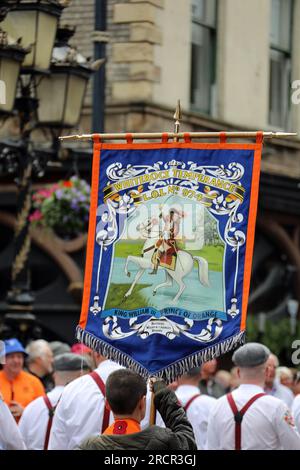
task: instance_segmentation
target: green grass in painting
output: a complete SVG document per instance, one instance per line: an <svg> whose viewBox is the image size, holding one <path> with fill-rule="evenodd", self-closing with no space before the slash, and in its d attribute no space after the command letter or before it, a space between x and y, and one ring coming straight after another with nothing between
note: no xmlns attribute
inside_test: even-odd
<svg viewBox="0 0 300 470"><path fill-rule="evenodd" d="M125 240L127 241L120 241L116 243L115 248L115 257L122 258L128 258L126 257L130 255L137 256L141 256L142 251L144 243L146 243L142 240L143 241L129 241Z"/></svg>
<svg viewBox="0 0 300 470"><path fill-rule="evenodd" d="M125 310L132 310L137 308L141 308L145 306L152 306L149 302L144 299L144 297L140 291L146 287L151 286L146 284L140 285L136 285L130 297L125 300L125 294L130 288L131 284L122 284L120 285L112 283L110 287L105 306L105 309L116 308L121 308Z"/></svg>
<svg viewBox="0 0 300 470"><path fill-rule="evenodd" d="M222 245L215 246L211 245L206 245L200 250L188 250L194 256L200 256L206 259L209 265L209 270L213 271L217 271L221 272L223 266L224 246ZM122 241L115 244L115 257L122 258L127 258L128 255L141 256L144 241ZM178 246L180 249L180 242L178 242ZM196 267L196 261L195 264Z"/></svg>
<svg viewBox="0 0 300 470"><path fill-rule="evenodd" d="M194 256L198 256L202 257L206 259L208 263L210 272L211 271L217 271L221 272L223 268L223 264L224 248L223 246L204 246L203 249L199 250L191 251L189 252Z"/></svg>

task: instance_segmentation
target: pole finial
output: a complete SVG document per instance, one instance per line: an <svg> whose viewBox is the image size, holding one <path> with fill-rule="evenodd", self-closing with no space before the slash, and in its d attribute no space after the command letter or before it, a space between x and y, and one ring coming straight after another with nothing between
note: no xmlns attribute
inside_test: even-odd
<svg viewBox="0 0 300 470"><path fill-rule="evenodd" d="M178 99L176 109L175 111L174 118L176 121L180 121L182 117L181 106L180 99Z"/></svg>
<svg viewBox="0 0 300 470"><path fill-rule="evenodd" d="M179 133L180 127L180 121L182 117L180 99L178 99L176 108L174 116L175 123L174 124L174 133L177 134ZM175 142L179 140L178 139L176 136L174 139Z"/></svg>

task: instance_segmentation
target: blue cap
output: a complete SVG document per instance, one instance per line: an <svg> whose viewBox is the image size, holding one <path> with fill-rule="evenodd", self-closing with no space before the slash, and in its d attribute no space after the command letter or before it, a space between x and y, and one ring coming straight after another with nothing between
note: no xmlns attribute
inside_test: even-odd
<svg viewBox="0 0 300 470"><path fill-rule="evenodd" d="M14 353L22 353L27 356L27 354L24 348L17 338L12 338L8 340L6 340L4 341L5 347L5 355L8 355Z"/></svg>

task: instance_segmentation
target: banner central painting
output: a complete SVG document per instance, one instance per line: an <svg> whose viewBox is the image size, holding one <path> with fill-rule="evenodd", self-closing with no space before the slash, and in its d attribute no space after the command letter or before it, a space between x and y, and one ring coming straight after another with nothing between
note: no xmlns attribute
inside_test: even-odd
<svg viewBox="0 0 300 470"><path fill-rule="evenodd" d="M169 382L189 369L228 351L244 340L256 215L262 142L259 133L256 144L208 144L182 143L138 144L128 143L123 145L94 143L92 190L87 254L82 311L77 333L78 339L108 357L147 376L155 375L163 377Z"/></svg>

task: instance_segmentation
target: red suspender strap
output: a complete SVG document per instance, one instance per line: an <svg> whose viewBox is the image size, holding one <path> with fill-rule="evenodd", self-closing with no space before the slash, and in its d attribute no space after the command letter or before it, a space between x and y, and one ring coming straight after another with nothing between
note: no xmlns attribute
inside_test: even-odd
<svg viewBox="0 0 300 470"><path fill-rule="evenodd" d="M188 401L184 407L183 407L186 412L187 412L188 409L193 402L196 398L200 397L200 394L195 394L197 395L192 396Z"/></svg>
<svg viewBox="0 0 300 470"><path fill-rule="evenodd" d="M235 403L233 397L231 393L227 394L227 399L234 415L235 423L235 450L241 450L241 428L242 416L240 415Z"/></svg>
<svg viewBox="0 0 300 470"><path fill-rule="evenodd" d="M44 445L44 450L47 450L50 436L50 432L52 427L53 418L55 409L52 405L47 395L46 395L42 397L48 409L49 415L48 421L45 438Z"/></svg>
<svg viewBox="0 0 300 470"><path fill-rule="evenodd" d="M105 404L105 400L106 390L105 385L103 381L98 374L94 371L89 374L93 379L97 385L101 392L104 398L104 412L103 416L102 429L101 433L102 435L107 428L109 424L109 419L110 413L108 409L106 408Z"/></svg>
<svg viewBox="0 0 300 470"><path fill-rule="evenodd" d="M255 401L261 397L267 395L264 393L262 393L254 395L244 406L240 411L238 410L235 402L231 393L227 394L227 399L234 415L235 425L235 450L241 450L241 426L243 418L245 414L250 407Z"/></svg>

